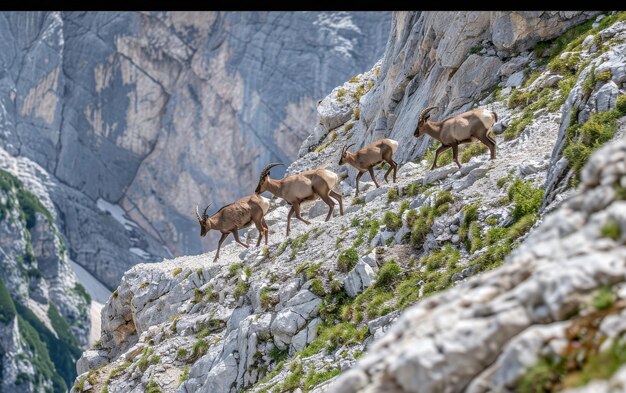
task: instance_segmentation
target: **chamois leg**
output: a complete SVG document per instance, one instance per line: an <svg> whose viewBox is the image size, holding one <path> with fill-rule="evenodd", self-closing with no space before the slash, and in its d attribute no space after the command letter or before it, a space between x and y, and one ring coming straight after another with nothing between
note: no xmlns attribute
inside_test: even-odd
<svg viewBox="0 0 626 393"><path fill-rule="evenodd" d="M433 163L433 164L430 169L432 170L436 168L437 168L437 163L438 155L452 147L451 146L443 145L443 144L436 150L435 155L435 157Z"/></svg>
<svg viewBox="0 0 626 393"><path fill-rule="evenodd" d="M293 205L293 207L296 217L297 218L303 222L308 225L310 224L310 221L306 220L307 219L302 218L300 209L300 205L299 202Z"/></svg>
<svg viewBox="0 0 626 393"><path fill-rule="evenodd" d="M266 247L268 244L269 229L267 224L263 216L262 221L262 223L264 231L265 241Z"/></svg>
<svg viewBox="0 0 626 393"><path fill-rule="evenodd" d="M393 181L395 184L396 180L396 176L398 165L399 164L392 159L392 160L394 164L393 177Z"/></svg>
<svg viewBox="0 0 626 393"><path fill-rule="evenodd" d="M232 233L234 237L236 242L240 244L246 248L250 247L246 244L240 241L238 234L237 228L230 232Z"/></svg>
<svg viewBox="0 0 626 393"><path fill-rule="evenodd" d="M485 136L481 138L477 138L488 147L490 151L490 159L493 160L496 158L496 142L489 134L485 134Z"/></svg>
<svg viewBox="0 0 626 393"><path fill-rule="evenodd" d="M458 167L461 168L461 165L458 159L458 144L453 144L455 145L452 145L453 158Z"/></svg>
<svg viewBox="0 0 626 393"><path fill-rule="evenodd" d="M368 170L373 181L377 189L378 188L380 187L376 180L373 169L373 167L369 167Z"/></svg>
<svg viewBox="0 0 626 393"><path fill-rule="evenodd" d="M329 210L327 215L325 221L328 221L331 217L333 213L335 204L333 200L327 195L321 194L323 195L320 195L322 200L329 206Z"/></svg>
<svg viewBox="0 0 626 393"><path fill-rule="evenodd" d="M213 262L217 261L217 260L219 257L219 252L222 244L227 237L229 233L222 233L221 237L218 242L218 245L215 257L214 258Z"/></svg>
<svg viewBox="0 0 626 393"><path fill-rule="evenodd" d="M363 172L359 172L356 177L356 195L354 196L358 196L359 192L359 181L362 176L365 173Z"/></svg>
<svg viewBox="0 0 626 393"><path fill-rule="evenodd" d="M394 171L393 178L393 182L395 183L396 164L395 163L393 160L394 159L388 158L390 159L385 159L385 160L390 166L384 176L384 180L388 183L388 176L391 172L392 170Z"/></svg>
<svg viewBox="0 0 626 393"><path fill-rule="evenodd" d="M287 224L287 229L286 236L289 236L290 230L290 221L291 217L295 211L294 206L293 208L293 204L292 206L289 212L288 211Z"/></svg>
<svg viewBox="0 0 626 393"><path fill-rule="evenodd" d="M342 215L344 214L343 209L342 196L338 193L332 190L330 191L330 195L338 201L340 210L340 214Z"/></svg>
<svg viewBox="0 0 626 393"><path fill-rule="evenodd" d="M257 247L260 245L265 229L262 224L262 216L261 219L257 220L254 221L254 223L259 233L259 234L256 246Z"/></svg>

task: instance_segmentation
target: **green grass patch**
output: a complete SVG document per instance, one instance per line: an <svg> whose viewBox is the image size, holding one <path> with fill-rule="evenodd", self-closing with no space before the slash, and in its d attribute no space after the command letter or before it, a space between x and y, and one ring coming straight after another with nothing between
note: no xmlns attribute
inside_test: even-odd
<svg viewBox="0 0 626 393"><path fill-rule="evenodd" d="M304 358L311 356L325 349L328 354L332 352L341 346L346 345L346 346L359 344L368 336L368 330L367 326L357 328L355 324L350 322L346 322L330 325L323 322L318 327L318 337L300 352L303 359Z"/></svg>
<svg viewBox="0 0 626 393"><path fill-rule="evenodd" d="M529 214L536 214L541 206L544 193L544 189L533 187L532 181L523 181L518 178L511 185L508 190L508 194L509 200L513 201L514 205L512 212L512 218L516 221Z"/></svg>
<svg viewBox="0 0 626 393"><path fill-rule="evenodd" d="M84 287L83 285L78 282L76 282L73 289L75 293L76 293L85 300L86 304L91 304L91 297Z"/></svg>
<svg viewBox="0 0 626 393"><path fill-rule="evenodd" d="M209 343L204 339L201 339L201 338L196 341L192 347L191 360L194 361L201 357L202 356L208 351L209 347Z"/></svg>
<svg viewBox="0 0 626 393"><path fill-rule="evenodd" d="M607 237L612 239L616 241L617 240L621 237L621 228L618 222L614 220L610 220L602 227L601 232L602 237Z"/></svg>
<svg viewBox="0 0 626 393"><path fill-rule="evenodd" d="M160 387L159 386L154 380L150 380L146 385L146 393L160 393L161 391Z"/></svg>
<svg viewBox="0 0 626 393"><path fill-rule="evenodd" d="M364 243L365 239L369 242L375 237L379 229L381 224L378 220L374 219L368 219L361 223L360 227L357 233L357 236L353 245L353 248L357 248Z"/></svg>
<svg viewBox="0 0 626 393"><path fill-rule="evenodd" d="M228 271L228 277L231 278L238 274L238 273L242 267L242 264L238 262L239 263L234 263L229 266Z"/></svg>
<svg viewBox="0 0 626 393"><path fill-rule="evenodd" d="M338 257L337 264L337 269L342 272L347 273L355 267L358 260L358 255L357 250L353 248L349 248L341 252Z"/></svg>
<svg viewBox="0 0 626 393"><path fill-rule="evenodd" d="M576 186L580 180L580 173L582 168L586 163L593 152L614 137L617 127L617 119L623 115L619 110L614 109L609 111L597 113L593 113L587 121L581 125L574 121L566 130L566 146L562 153L569 161L570 168L574 171L575 176L571 185Z"/></svg>
<svg viewBox="0 0 626 393"><path fill-rule="evenodd" d="M2 278L0 278L0 322L7 324L13 320L17 314L16 308L14 303L6 287Z"/></svg>
<svg viewBox="0 0 626 393"><path fill-rule="evenodd" d="M317 386L339 374L342 371L339 369L331 369L329 370L322 370L320 371L310 370L306 377L304 381L304 391L307 391L312 388Z"/></svg>
<svg viewBox="0 0 626 393"><path fill-rule="evenodd" d="M386 211L383 217L383 224L386 225L386 228L391 231L398 231L402 226L402 218L401 214L398 214L391 211Z"/></svg>
<svg viewBox="0 0 626 393"><path fill-rule="evenodd" d="M615 301L615 296L611 288L607 286L598 289L594 295L592 302L593 307L597 310L606 310L611 308Z"/></svg>
<svg viewBox="0 0 626 393"><path fill-rule="evenodd" d="M402 271L398 264L395 260L391 260L386 262L380 267L375 284L375 286L380 287L389 287L395 282L399 279Z"/></svg>
<svg viewBox="0 0 626 393"><path fill-rule="evenodd" d="M295 238L291 244L291 251L289 256L291 260L292 259L295 258L296 254L304 248L309 238L311 232L307 232Z"/></svg>
<svg viewBox="0 0 626 393"><path fill-rule="evenodd" d="M488 147L482 143L472 143L467 146L460 155L460 159L461 163L465 163L469 162L472 157L478 156L487 152L488 151Z"/></svg>
<svg viewBox="0 0 626 393"><path fill-rule="evenodd" d="M249 283L245 281L240 279L241 280L238 280L237 284L233 293L234 298L237 299L241 296L245 295L248 291L249 287Z"/></svg>
<svg viewBox="0 0 626 393"><path fill-rule="evenodd" d="M323 297L326 293L323 286L322 282L320 279L316 278L311 283L309 290L314 294L319 297Z"/></svg>
<svg viewBox="0 0 626 393"><path fill-rule="evenodd" d="M189 379L190 368L191 367L187 366L183 369L183 372L180 377L179 380L179 384L181 384Z"/></svg>
<svg viewBox="0 0 626 393"><path fill-rule="evenodd" d="M268 355L272 360L276 362L280 362L286 360L289 356L289 350L287 349L281 350L277 347L273 347L269 352Z"/></svg>
<svg viewBox="0 0 626 393"><path fill-rule="evenodd" d="M399 199L399 196L397 188L393 187L391 188L389 188L387 194L387 199L388 203Z"/></svg>

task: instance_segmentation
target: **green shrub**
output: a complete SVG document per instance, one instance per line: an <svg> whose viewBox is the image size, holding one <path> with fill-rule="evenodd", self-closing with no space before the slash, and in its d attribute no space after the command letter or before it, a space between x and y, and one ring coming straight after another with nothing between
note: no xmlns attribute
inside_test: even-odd
<svg viewBox="0 0 626 393"><path fill-rule="evenodd" d="M452 163L453 158L451 149L447 149L446 151L442 153L438 156L437 163L438 167L442 167ZM425 152L424 159L429 163L434 162L435 152L439 146L435 146L434 144Z"/></svg>
<svg viewBox="0 0 626 393"><path fill-rule="evenodd" d="M341 371L340 369L336 369L316 371L311 369L307 375L306 380L305 378L304 384L305 392L314 387L315 387L339 374Z"/></svg>
<svg viewBox="0 0 626 393"><path fill-rule="evenodd" d="M86 304L90 304L91 302L91 297L82 284L76 282L74 286L74 292L75 292L85 300Z"/></svg>
<svg viewBox="0 0 626 393"><path fill-rule="evenodd" d="M359 120L360 118L360 106L357 106L354 110L353 114L355 119L355 120Z"/></svg>
<svg viewBox="0 0 626 393"><path fill-rule="evenodd" d="M508 228L508 237L513 240L527 233L537 220L537 215L532 213L524 216Z"/></svg>
<svg viewBox="0 0 626 393"><path fill-rule="evenodd" d="M189 366L186 366L183 371L183 372L180 377L179 382L179 384L181 384L186 381L188 380L189 376L190 370Z"/></svg>
<svg viewBox="0 0 626 393"><path fill-rule="evenodd" d="M40 201L38 197L26 190L22 189L18 189L17 193L17 197L21 208L24 214L26 222L26 225L29 230L33 228L36 224L36 212L41 213L47 220L51 226L53 222L51 214L43 205Z"/></svg>
<svg viewBox="0 0 626 393"><path fill-rule="evenodd" d="M289 349L281 350L276 347L274 347L269 351L268 355L272 360L276 362L280 362L286 360L289 356Z"/></svg>
<svg viewBox="0 0 626 393"><path fill-rule="evenodd" d="M160 393L161 391L161 390L159 386L154 380L151 380L147 383L146 388L146 393Z"/></svg>
<svg viewBox="0 0 626 393"><path fill-rule="evenodd" d="M242 267L242 264L240 263L234 263L230 265L228 271L228 276L230 277L234 277L239 271Z"/></svg>
<svg viewBox="0 0 626 393"><path fill-rule="evenodd" d="M111 370L108 377L109 380L117 377L123 373L132 363L128 361L125 361L119 366Z"/></svg>
<svg viewBox="0 0 626 393"><path fill-rule="evenodd" d="M612 291L611 287L602 287L597 290L593 298L592 305L597 310L606 310L612 307L615 301L615 296Z"/></svg>
<svg viewBox="0 0 626 393"><path fill-rule="evenodd" d="M316 278L311 282L310 291L314 294L319 297L324 297L326 293L322 284L321 280Z"/></svg>
<svg viewBox="0 0 626 393"><path fill-rule="evenodd" d="M395 201L399 199L399 196L397 188L393 187L391 188L389 188L387 194L387 201L390 202Z"/></svg>
<svg viewBox="0 0 626 393"><path fill-rule="evenodd" d="M383 224L385 224L388 230L393 231L398 231L402 226L402 219L401 215L399 215L390 211L386 211L383 217Z"/></svg>
<svg viewBox="0 0 626 393"><path fill-rule="evenodd" d="M209 348L209 344L206 340L202 339L198 339L194 344L192 348L191 360L194 361L205 354L208 350Z"/></svg>
<svg viewBox="0 0 626 393"><path fill-rule="evenodd" d="M64 318L59 312L57 308L54 304L50 303L47 314L50 320L51 324L57 335L59 339L63 342L71 345L76 348L80 348L81 346L73 332L71 331L70 326Z"/></svg>
<svg viewBox="0 0 626 393"><path fill-rule="evenodd" d="M12 321L17 313L14 303L6 287L2 278L0 278L0 322L7 324Z"/></svg>
<svg viewBox="0 0 626 393"><path fill-rule="evenodd" d="M482 248L482 234L478 225L478 221L473 221L470 225L469 230L470 246L469 253L472 254L478 250Z"/></svg>
<svg viewBox="0 0 626 393"><path fill-rule="evenodd" d="M180 347L177 351L176 358L181 360L187 357L188 353L188 351L186 348L182 347Z"/></svg>
<svg viewBox="0 0 626 393"><path fill-rule="evenodd" d="M526 127L532 123L532 114L527 115L523 114L523 115L512 120L507 128L503 134L504 141L508 141L519 137Z"/></svg>
<svg viewBox="0 0 626 393"><path fill-rule="evenodd" d="M561 379L564 372L564 365L559 361L556 362L547 358L540 358L540 360L523 375L518 385L518 392L523 393L548 393L553 391L553 386Z"/></svg>
<svg viewBox="0 0 626 393"><path fill-rule="evenodd" d="M182 272L182 268L178 267L179 268L175 268L172 272L172 276L175 277Z"/></svg>
<svg viewBox="0 0 626 393"><path fill-rule="evenodd" d="M249 288L249 284L245 281L241 280L238 280L235 290L233 293L234 298L237 299L241 296L245 295L247 293Z"/></svg>
<svg viewBox="0 0 626 393"><path fill-rule="evenodd" d="M485 235L483 240L485 246L490 246L497 243L502 240L506 238L509 232L508 228L499 227L495 227L488 230Z"/></svg>
<svg viewBox="0 0 626 393"><path fill-rule="evenodd" d="M291 259L293 259L298 252L303 249L310 236L310 232L305 232L307 233L302 234L295 238L291 244L290 260Z"/></svg>
<svg viewBox="0 0 626 393"><path fill-rule="evenodd" d="M349 248L340 253L338 257L337 266L338 270L345 273L351 270L355 267L358 260L358 254L355 248Z"/></svg>
<svg viewBox="0 0 626 393"><path fill-rule="evenodd" d="M520 106L525 107L534 101L537 95L536 92L523 92L516 89L511 94L507 105L509 109L513 109Z"/></svg>
<svg viewBox="0 0 626 393"><path fill-rule="evenodd" d="M621 236L621 229L619 223L613 220L610 220L602 227L601 234L603 237L607 237L610 238L614 240L618 240Z"/></svg>
<svg viewBox="0 0 626 393"><path fill-rule="evenodd" d="M596 81L605 82L609 82L607 81L611 80L612 75L610 70L605 70L605 71L595 74L595 77Z"/></svg>
<svg viewBox="0 0 626 393"><path fill-rule="evenodd" d="M454 268L456 264L460 259L460 253L458 250L451 247L450 244L446 244L444 247L438 250L435 250L428 255L424 257L420 260L420 266L426 266L426 271L434 271L446 266L449 268Z"/></svg>
<svg viewBox="0 0 626 393"><path fill-rule="evenodd" d="M404 189L404 193L408 196L413 197L418 195L419 193L424 191L422 185L417 182L414 182L409 185Z"/></svg>
<svg viewBox="0 0 626 393"><path fill-rule="evenodd" d="M437 195L435 199L435 207L439 207L444 205L447 203L451 203L453 202L453 198L451 193L449 192L451 191L440 191Z"/></svg>
<svg viewBox="0 0 626 393"><path fill-rule="evenodd" d="M567 143L562 155L569 160L570 167L576 175L576 184L580 179L580 171L589 158L592 153L614 136L617 129L617 119L622 115L617 108L607 112L593 113L587 121L579 126L575 121L566 130Z"/></svg>
<svg viewBox="0 0 626 393"><path fill-rule="evenodd" d="M324 349L329 353L335 350L340 346L344 345L347 346L361 343L367 336L369 332L367 326L357 328L352 322L345 322L331 325L324 322L318 325L318 334L317 338L301 351L301 357L305 358L318 353Z"/></svg>
<svg viewBox="0 0 626 393"><path fill-rule="evenodd" d="M382 265L378 273L375 285L378 287L388 287L396 281L398 280L401 273L401 268L394 260L390 260Z"/></svg>
<svg viewBox="0 0 626 393"><path fill-rule="evenodd" d="M619 113L623 116L624 115L626 115L626 95L622 95L618 97L616 103L616 108Z"/></svg>
<svg viewBox="0 0 626 393"><path fill-rule="evenodd" d="M515 220L519 220L520 218L529 214L536 214L541 206L544 193L544 190L540 188L535 188L530 180L525 182L518 178L509 186L508 195L509 199L515 203L512 212L512 218Z"/></svg>
<svg viewBox="0 0 626 393"><path fill-rule="evenodd" d="M460 155L460 159L461 163L465 163L469 162L472 157L478 156L488 151L488 147L482 143L471 143L466 147Z"/></svg>

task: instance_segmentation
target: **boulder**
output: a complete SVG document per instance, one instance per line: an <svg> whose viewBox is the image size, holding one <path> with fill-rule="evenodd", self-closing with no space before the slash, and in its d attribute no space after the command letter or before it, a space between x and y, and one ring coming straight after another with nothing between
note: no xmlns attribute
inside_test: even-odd
<svg viewBox="0 0 626 393"><path fill-rule="evenodd" d="M372 284L376 276L376 274L370 265L366 263L362 259L357 262L357 264L354 269L349 272L344 282L344 288L350 297L355 297Z"/></svg>

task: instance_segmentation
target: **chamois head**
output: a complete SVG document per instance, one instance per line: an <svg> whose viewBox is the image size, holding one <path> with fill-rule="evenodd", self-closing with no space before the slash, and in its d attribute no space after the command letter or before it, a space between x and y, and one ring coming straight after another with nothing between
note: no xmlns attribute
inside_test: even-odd
<svg viewBox="0 0 626 393"><path fill-rule="evenodd" d="M201 228L200 236L203 237L207 234L207 232L211 229L209 223L209 217L207 213L208 208L210 207L210 202L209 204L204 210L202 215L201 217L198 210L198 206L196 206L196 215Z"/></svg>
<svg viewBox="0 0 626 393"><path fill-rule="evenodd" d="M429 118L430 116L430 112L435 109L439 109L438 107L434 106L426 108L422 111L419 117L418 124L415 130L414 135L416 137L418 137L424 134L424 126Z"/></svg>
<svg viewBox="0 0 626 393"><path fill-rule="evenodd" d="M254 193L259 194L266 190L267 181L269 177L270 173L270 169L274 167L274 166L285 165L281 163L269 163L261 172L260 178L256 189Z"/></svg>
<svg viewBox="0 0 626 393"><path fill-rule="evenodd" d="M349 145L345 145L342 149L339 162L339 165L343 165L345 163L345 159L347 155L347 149L348 149L355 144L351 144Z"/></svg>

